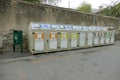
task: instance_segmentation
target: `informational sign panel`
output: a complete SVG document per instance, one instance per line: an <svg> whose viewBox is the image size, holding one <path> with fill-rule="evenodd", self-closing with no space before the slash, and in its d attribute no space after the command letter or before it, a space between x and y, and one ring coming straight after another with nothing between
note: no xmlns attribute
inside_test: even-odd
<svg viewBox="0 0 120 80"><path fill-rule="evenodd" d="M49 49L57 49L57 33L55 32L50 32L49 39L50 37L49 45Z"/></svg>
<svg viewBox="0 0 120 80"><path fill-rule="evenodd" d="M94 36L94 45L98 45L99 39L99 33L95 33Z"/></svg>
<svg viewBox="0 0 120 80"><path fill-rule="evenodd" d="M77 47L77 33L72 33L71 36L71 47Z"/></svg>
<svg viewBox="0 0 120 80"><path fill-rule="evenodd" d="M93 33L88 33L88 46L92 46L93 40Z"/></svg>
<svg viewBox="0 0 120 80"><path fill-rule="evenodd" d="M39 51L44 50L44 33L42 32L38 32L40 33L36 33L34 34L35 42L35 51Z"/></svg>
<svg viewBox="0 0 120 80"><path fill-rule="evenodd" d="M80 46L83 47L85 46L85 41L86 41L85 37L85 33L80 33Z"/></svg>
<svg viewBox="0 0 120 80"><path fill-rule="evenodd" d="M61 38L60 42L62 42L60 44L61 48L67 48L67 44L68 34L65 32L61 32Z"/></svg>
<svg viewBox="0 0 120 80"><path fill-rule="evenodd" d="M101 35L100 44L104 44L105 41L105 37L104 33L101 33Z"/></svg>

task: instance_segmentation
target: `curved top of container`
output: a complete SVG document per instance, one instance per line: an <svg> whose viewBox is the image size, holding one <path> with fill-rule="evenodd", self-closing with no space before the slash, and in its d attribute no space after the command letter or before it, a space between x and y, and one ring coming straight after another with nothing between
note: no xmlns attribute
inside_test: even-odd
<svg viewBox="0 0 120 80"><path fill-rule="evenodd" d="M52 24L51 27L53 29L60 29L60 25Z"/></svg>
<svg viewBox="0 0 120 80"><path fill-rule="evenodd" d="M89 27L86 26L82 26L82 30L89 30Z"/></svg>
<svg viewBox="0 0 120 80"><path fill-rule="evenodd" d="M33 29L51 29L51 25L49 24L45 24L35 23L31 23L32 30Z"/></svg>
<svg viewBox="0 0 120 80"><path fill-rule="evenodd" d="M65 30L73 30L73 29L71 25L64 25Z"/></svg>
<svg viewBox="0 0 120 80"><path fill-rule="evenodd" d="M49 24L41 24L39 25L41 29L51 29L51 25Z"/></svg>
<svg viewBox="0 0 120 80"><path fill-rule="evenodd" d="M40 28L39 24L37 23L31 23L31 25L32 29L36 29Z"/></svg>

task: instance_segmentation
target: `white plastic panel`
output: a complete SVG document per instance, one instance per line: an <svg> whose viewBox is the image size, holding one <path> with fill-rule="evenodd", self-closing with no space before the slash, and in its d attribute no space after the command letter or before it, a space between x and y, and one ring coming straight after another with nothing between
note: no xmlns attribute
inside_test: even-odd
<svg viewBox="0 0 120 80"><path fill-rule="evenodd" d="M68 34L65 32L61 32L61 36L60 45L61 48L67 48L67 42Z"/></svg>
<svg viewBox="0 0 120 80"><path fill-rule="evenodd" d="M38 32L34 34L35 40L35 51L39 51L44 50L44 33L42 32Z"/></svg>
<svg viewBox="0 0 120 80"><path fill-rule="evenodd" d="M71 36L71 47L77 47L77 33L72 33Z"/></svg>
<svg viewBox="0 0 120 80"><path fill-rule="evenodd" d="M111 33L111 38L110 42L113 43L114 43L114 37L115 39L114 34L114 32Z"/></svg>
<svg viewBox="0 0 120 80"><path fill-rule="evenodd" d="M104 32L103 34L102 32L100 40L100 44L104 44L105 42Z"/></svg>
<svg viewBox="0 0 120 80"><path fill-rule="evenodd" d="M109 44L109 39L110 41L109 37L106 37L106 44Z"/></svg>
<svg viewBox="0 0 120 80"><path fill-rule="evenodd" d="M110 43L110 36L109 32L107 32L106 37L105 43L108 44Z"/></svg>
<svg viewBox="0 0 120 80"><path fill-rule="evenodd" d="M99 33L95 33L94 37L95 35L94 40L94 45L98 45L99 41Z"/></svg>
<svg viewBox="0 0 120 80"><path fill-rule="evenodd" d="M84 33L80 33L80 46L83 47L85 46L85 41L86 41L85 37L85 33L83 32Z"/></svg>
<svg viewBox="0 0 120 80"><path fill-rule="evenodd" d="M92 46L93 40L93 33L88 33L88 46Z"/></svg>
<svg viewBox="0 0 120 80"><path fill-rule="evenodd" d="M49 39L50 37L49 44L49 49L57 49L57 33L55 32L50 32Z"/></svg>

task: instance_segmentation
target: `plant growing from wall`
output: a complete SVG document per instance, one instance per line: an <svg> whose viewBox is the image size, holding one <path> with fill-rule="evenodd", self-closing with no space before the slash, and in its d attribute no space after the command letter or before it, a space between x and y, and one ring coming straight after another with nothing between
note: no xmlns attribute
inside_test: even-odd
<svg viewBox="0 0 120 80"><path fill-rule="evenodd" d="M113 6L109 6L106 8L100 11L99 13L104 15L116 17L120 18L120 3L117 4Z"/></svg>
<svg viewBox="0 0 120 80"><path fill-rule="evenodd" d="M84 2L77 8L77 10L85 12L91 12L91 4Z"/></svg>

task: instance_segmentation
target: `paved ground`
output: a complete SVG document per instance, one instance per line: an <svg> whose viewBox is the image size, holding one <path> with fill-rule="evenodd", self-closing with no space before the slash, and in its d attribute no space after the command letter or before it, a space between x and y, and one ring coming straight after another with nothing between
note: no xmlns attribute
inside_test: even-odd
<svg viewBox="0 0 120 80"><path fill-rule="evenodd" d="M4 59L0 60L0 80L120 80L120 43L118 40L115 45L111 46L100 47L87 49L70 51L60 52L55 53L45 54L30 56L30 55L26 57L22 58L10 59Z"/></svg>
<svg viewBox="0 0 120 80"><path fill-rule="evenodd" d="M18 58L32 56L30 55L32 54L27 51L23 51L23 53L20 52L20 50L17 50L14 54L11 50L11 52L8 52L0 54L0 60L11 59L13 59Z"/></svg>

